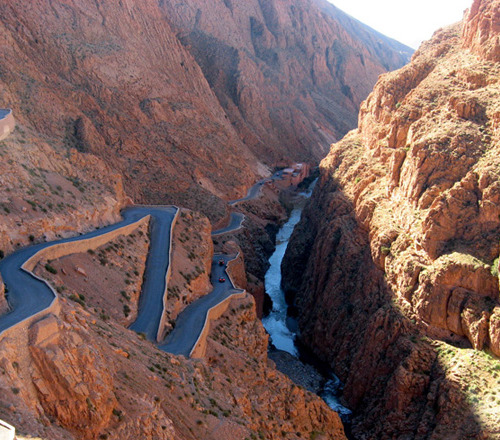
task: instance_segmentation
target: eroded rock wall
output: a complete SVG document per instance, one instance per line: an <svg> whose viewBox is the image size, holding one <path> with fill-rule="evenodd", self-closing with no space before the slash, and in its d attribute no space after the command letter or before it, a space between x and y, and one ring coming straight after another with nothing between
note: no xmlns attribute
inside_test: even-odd
<svg viewBox="0 0 500 440"><path fill-rule="evenodd" d="M355 126L357 110L362 100L367 96L380 73L400 67L407 62L412 50L380 35L343 13L328 2L315 0L271 1L254 0L243 2L228 0L217 0L207 3L190 0L179 6L173 1L167 0L161 4L180 33L180 40L194 56L222 106L245 142L258 157L275 162L290 160L319 160L326 154L325 146Z"/></svg>
<svg viewBox="0 0 500 440"><path fill-rule="evenodd" d="M464 438L478 438L492 434L496 410L488 409L486 417L471 396L470 389L456 378L465 377L473 366L461 364L462 371L453 370L453 363L442 355L440 343L462 346L458 353L465 356L467 346L498 352L498 259L500 234L499 163L497 159L500 147L499 126L500 66L492 56L498 37L498 1L475 1L463 24L440 30L416 52L408 66L380 78L373 92L361 106L359 127L331 148L330 154L321 162L321 177L309 206L292 238L283 264L285 288L296 301L300 311L301 339L321 357L331 364L346 383L345 396L356 412L354 429L359 438L414 432L409 438L456 431ZM452 411L461 411L462 418L455 421ZM384 414L384 408L393 410L390 416Z"/></svg>
<svg viewBox="0 0 500 440"><path fill-rule="evenodd" d="M366 29L331 6L324 11L312 0L234 2L157 2L149 0L138 3L81 2L69 0L55 4L45 0L36 0L27 6L11 0L0 5L1 56L4 61L0 77L0 100L12 108L20 126L33 128L42 137L36 142L56 143L98 156L123 178L126 192L137 202L177 204L200 210L216 221L225 215L225 204L220 200L240 197L257 176L269 173L261 162L271 165L289 160L319 160L326 152L324 146L354 126L359 104L376 81L377 75L406 63L409 49ZM356 29L363 31L364 38L356 38Z"/></svg>

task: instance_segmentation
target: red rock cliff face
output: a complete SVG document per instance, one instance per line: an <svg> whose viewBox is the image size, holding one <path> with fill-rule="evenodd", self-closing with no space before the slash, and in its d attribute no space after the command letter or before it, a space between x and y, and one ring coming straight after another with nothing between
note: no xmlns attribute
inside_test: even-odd
<svg viewBox="0 0 500 440"><path fill-rule="evenodd" d="M412 50L380 35L344 14L329 3L316 0L252 0L244 2L229 0L216 0L211 2L185 1L180 7L173 0L164 0L162 6L177 28L182 42L195 57L224 109L246 143L257 156L268 161L321 159L326 152L325 145L338 138L355 126L357 109L361 101L366 97L380 73L397 68L407 62Z"/></svg>
<svg viewBox="0 0 500 440"><path fill-rule="evenodd" d="M457 432L460 438L490 438L492 421L470 398L471 387L456 378L468 376L472 364L456 366L458 358L468 352L466 347L488 348L498 356L499 322L498 260L500 232L499 93L500 66L495 56L498 39L500 1L475 1L463 24L438 31L431 41L421 47L407 67L381 77L373 92L361 106L359 128L334 145L321 166L322 175L313 199L292 239L284 264L286 289L294 292L301 312L302 340L332 365L346 382L346 398L358 414L353 428L359 436L400 435L408 430L417 433L407 438ZM442 356L442 346L453 347L450 342L464 348L455 352L454 361ZM299 269L306 272L299 281L293 276ZM451 416L455 410L461 413L459 421Z"/></svg>
<svg viewBox="0 0 500 440"><path fill-rule="evenodd" d="M98 155L125 177L125 190L137 201L157 203L174 201L203 207L203 202L214 203L215 196L231 197L241 193L257 174L257 159L249 152L228 120L195 60L182 46L168 24L168 18L153 1L131 2L107 2L65 1L55 3L42 0L24 4L7 1L0 6L2 50L1 95L2 104L13 107L19 124L29 124L43 135L53 139L64 139L67 145Z"/></svg>

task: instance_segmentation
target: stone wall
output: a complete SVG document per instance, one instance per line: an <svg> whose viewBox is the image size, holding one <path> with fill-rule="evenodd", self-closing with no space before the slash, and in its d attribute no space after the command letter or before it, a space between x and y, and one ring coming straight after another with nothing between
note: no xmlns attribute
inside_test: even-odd
<svg viewBox="0 0 500 440"><path fill-rule="evenodd" d="M61 243L42 249L31 257L23 264L22 268L32 276L45 283L52 292L54 296L52 303L46 308L31 316L17 323L0 333L0 338L10 338L22 345L28 344L28 330L31 325L42 318L50 314L58 315L60 311L60 306L57 293L47 281L33 274L33 270L37 263L43 259L54 259L75 253L85 252L91 249L95 249L121 235L129 235L139 226L148 222L151 217L148 215L133 223L95 237L65 243Z"/></svg>
<svg viewBox="0 0 500 440"><path fill-rule="evenodd" d="M190 353L190 357L195 358L202 358L205 356L207 343L207 339L210 329L210 323L216 320L225 313L230 303L233 299L244 298L247 294L246 290L234 293L219 303L208 310L206 316L204 325L194 346ZM226 272L230 281L233 286L236 286L231 275L231 267L240 255L239 252L236 257L228 262Z"/></svg>
<svg viewBox="0 0 500 440"><path fill-rule="evenodd" d="M10 134L12 133L15 128L15 120L12 113L12 110L8 109L9 110L3 111L0 114L0 141L4 139Z"/></svg>
<svg viewBox="0 0 500 440"><path fill-rule="evenodd" d="M241 278L244 276L246 277L243 255L239 251L235 258L231 260L227 263L226 269L226 273L227 273L230 280L235 287L241 289L246 289L246 279Z"/></svg>
<svg viewBox="0 0 500 440"><path fill-rule="evenodd" d="M246 290L241 292L238 292L231 295L219 303L208 310L204 325L202 330L193 348L190 353L190 358L202 358L205 356L207 343L207 339L210 329L210 323L216 320L226 312L230 303L233 299L244 298L247 294Z"/></svg>
<svg viewBox="0 0 500 440"><path fill-rule="evenodd" d="M34 268L42 259L51 260L72 254L86 252L91 249L93 250L105 244L121 235L129 235L138 227L149 222L150 216L149 214L138 221L95 237L56 244L42 249L27 260L22 267L27 271L32 272Z"/></svg>
<svg viewBox="0 0 500 440"><path fill-rule="evenodd" d="M5 286L2 278L0 274L0 316L5 313L7 313L10 309L10 308L6 299L5 294Z"/></svg>

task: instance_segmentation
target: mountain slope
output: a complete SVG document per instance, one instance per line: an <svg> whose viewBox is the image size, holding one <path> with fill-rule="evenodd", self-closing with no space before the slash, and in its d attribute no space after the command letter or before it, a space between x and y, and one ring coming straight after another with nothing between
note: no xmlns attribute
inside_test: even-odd
<svg viewBox="0 0 500 440"><path fill-rule="evenodd" d="M475 0L462 24L440 30L415 53L411 63L398 71L383 75L360 110L359 127L334 146L321 164L321 178L305 216L291 241L283 266L285 287L298 303L303 342L331 364L346 382L345 396L356 413L353 430L361 437L398 436L412 431L408 438L436 438L454 434L458 438L497 438L500 406L493 392L497 387L500 349L498 260L500 235L500 189L499 185L500 111L500 2L496 0ZM300 280L293 273L303 273Z"/></svg>
<svg viewBox="0 0 500 440"><path fill-rule="evenodd" d="M4 2L0 5L2 36L2 102L13 108L19 123L33 126L41 134L53 139L60 139L81 151L95 153L124 176L126 192L136 200L156 203L174 201L206 200L240 194L259 170L257 159L250 154L226 118L197 64L179 42L168 25L167 18L153 1L115 3L70 1L58 2L38 1L25 5L14 2Z"/></svg>
<svg viewBox="0 0 500 440"><path fill-rule="evenodd" d="M61 2L37 0L28 5L8 0L0 5L1 54L0 77L0 99L3 106L12 107L19 123L56 143L98 156L123 176L126 193L138 202L159 203L174 202L205 211L213 219L221 217L225 208L219 199L237 197L259 175L267 173L260 161L270 165L291 160L317 160L326 153L324 145L354 126L358 107L380 73L403 64L407 60L384 43L376 50L369 49L338 21L323 13L310 0L295 0L289 5L283 1L239 3L215 0L209 3L163 1L117 2L65 0Z"/></svg>
<svg viewBox="0 0 500 440"><path fill-rule="evenodd" d="M296 160L321 159L326 152L326 146L355 126L357 110L361 101L366 97L380 73L400 67L408 61L413 50L384 37L353 19L331 5L325 5L315 0L282 0L237 2L232 0L217 0L209 3L190 0L180 6L173 0L164 0L161 5L173 22L183 43L197 60L222 106L247 144L257 156L271 163L289 158Z"/></svg>

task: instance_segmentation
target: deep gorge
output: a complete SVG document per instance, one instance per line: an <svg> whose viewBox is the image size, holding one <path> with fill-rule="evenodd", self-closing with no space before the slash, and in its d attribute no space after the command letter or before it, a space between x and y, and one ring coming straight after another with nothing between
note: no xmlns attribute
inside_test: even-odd
<svg viewBox="0 0 500 440"><path fill-rule="evenodd" d="M475 1L464 22L441 30L417 52L408 66L381 77L360 111L359 126L331 148L329 155L321 162L319 183L293 234L283 262L283 287L298 309L300 341L331 366L345 384L344 397L354 412L352 427L355 438L438 438L453 434L459 438L497 438L496 391L499 385L498 334L499 292L497 276L500 208L497 176L498 122L498 39L477 41L479 30L498 26L498 1Z"/></svg>

